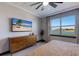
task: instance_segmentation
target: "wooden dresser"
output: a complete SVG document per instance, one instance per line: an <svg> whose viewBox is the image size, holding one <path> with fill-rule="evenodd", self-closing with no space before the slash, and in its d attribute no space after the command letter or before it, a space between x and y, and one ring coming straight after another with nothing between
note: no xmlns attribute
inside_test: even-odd
<svg viewBox="0 0 79 59"><path fill-rule="evenodd" d="M28 36L17 37L9 38L10 51L12 53L14 53L18 51L31 46L35 44L36 42L36 36L32 35Z"/></svg>

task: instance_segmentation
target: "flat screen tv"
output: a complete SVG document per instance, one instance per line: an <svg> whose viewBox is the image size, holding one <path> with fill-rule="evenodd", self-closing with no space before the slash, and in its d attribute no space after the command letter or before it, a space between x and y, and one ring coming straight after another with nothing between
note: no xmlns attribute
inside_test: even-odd
<svg viewBox="0 0 79 59"><path fill-rule="evenodd" d="M32 32L32 21L22 20L23 19L12 18L11 21L11 31L14 32Z"/></svg>

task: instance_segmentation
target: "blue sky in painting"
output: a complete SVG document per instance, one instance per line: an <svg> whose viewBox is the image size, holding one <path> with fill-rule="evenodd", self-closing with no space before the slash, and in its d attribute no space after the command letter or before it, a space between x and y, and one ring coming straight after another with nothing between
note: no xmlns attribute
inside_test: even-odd
<svg viewBox="0 0 79 59"><path fill-rule="evenodd" d="M66 16L68 17L63 17L61 18L61 22L62 26L65 25L75 25L75 16ZM56 19L54 19L50 21L52 27L53 26L60 26L60 18Z"/></svg>
<svg viewBox="0 0 79 59"><path fill-rule="evenodd" d="M23 20L22 19L22 24L20 25L32 26L32 22L31 21ZM16 18L12 18L12 24L16 24L17 20Z"/></svg>

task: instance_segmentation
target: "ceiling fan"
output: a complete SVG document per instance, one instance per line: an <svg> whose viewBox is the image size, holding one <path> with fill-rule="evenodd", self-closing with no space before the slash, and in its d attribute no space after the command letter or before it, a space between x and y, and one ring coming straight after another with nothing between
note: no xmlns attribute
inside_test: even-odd
<svg viewBox="0 0 79 59"><path fill-rule="evenodd" d="M35 9L37 10L38 9L42 6L41 10L43 11L44 10L44 6L48 5L48 4L54 8L56 8L57 7L57 4L56 3L62 4L63 2L37 2L30 5L30 6L39 5ZM42 6L43 5L43 6Z"/></svg>

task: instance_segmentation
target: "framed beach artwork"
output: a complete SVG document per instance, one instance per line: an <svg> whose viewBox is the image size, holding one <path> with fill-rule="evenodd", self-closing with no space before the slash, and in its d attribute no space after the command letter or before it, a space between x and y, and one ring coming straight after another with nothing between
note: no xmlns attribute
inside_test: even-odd
<svg viewBox="0 0 79 59"><path fill-rule="evenodd" d="M11 31L14 32L32 32L32 21L25 20L14 18L12 18L11 21Z"/></svg>

